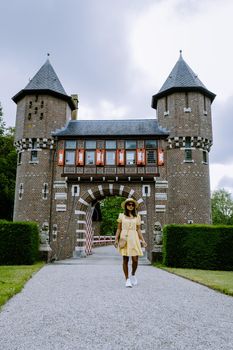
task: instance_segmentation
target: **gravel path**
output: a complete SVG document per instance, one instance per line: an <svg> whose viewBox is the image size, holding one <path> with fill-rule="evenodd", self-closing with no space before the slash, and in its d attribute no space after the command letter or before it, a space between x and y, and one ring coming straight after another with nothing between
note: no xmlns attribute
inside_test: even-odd
<svg viewBox="0 0 233 350"><path fill-rule="evenodd" d="M116 253L113 247L95 248L95 254L85 259L71 259L47 265L38 272L26 285L22 292L14 297L8 302L0 313L0 350L7 350L100 350L140 349L167 350L233 350L233 298L229 297L187 280L150 266L144 258L141 258L137 276L139 281L139 285L131 289L125 288L123 276L121 269L121 259Z"/></svg>

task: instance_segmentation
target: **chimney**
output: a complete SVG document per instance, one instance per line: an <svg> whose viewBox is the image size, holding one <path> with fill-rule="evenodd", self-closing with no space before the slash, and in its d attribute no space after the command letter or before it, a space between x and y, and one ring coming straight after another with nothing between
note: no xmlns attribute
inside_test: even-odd
<svg viewBox="0 0 233 350"><path fill-rule="evenodd" d="M78 98L78 94L72 94L71 97L76 107L76 109L72 111L72 120L77 120L78 118L78 105L79 101Z"/></svg>

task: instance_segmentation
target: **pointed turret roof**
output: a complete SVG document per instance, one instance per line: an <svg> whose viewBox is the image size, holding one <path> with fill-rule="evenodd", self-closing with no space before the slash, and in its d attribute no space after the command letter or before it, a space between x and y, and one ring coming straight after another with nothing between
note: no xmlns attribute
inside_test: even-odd
<svg viewBox="0 0 233 350"><path fill-rule="evenodd" d="M50 62L48 58L43 66L39 70L26 86L25 88L15 95L12 99L16 103L26 95L29 94L41 94L43 93L53 95L67 101L69 104L72 110L75 109L74 103L71 97L67 95L61 83Z"/></svg>
<svg viewBox="0 0 233 350"><path fill-rule="evenodd" d="M45 89L48 90L66 95L67 95L62 85L49 60L48 58L45 63L39 70L36 74L30 81L27 85L24 90L41 90Z"/></svg>
<svg viewBox="0 0 233 350"><path fill-rule="evenodd" d="M156 108L158 99L174 92L181 91L199 91L207 96L213 101L216 95L208 90L198 77L184 60L182 56L182 51L180 51L180 56L177 62L169 75L167 79L157 94L152 97L152 108Z"/></svg>

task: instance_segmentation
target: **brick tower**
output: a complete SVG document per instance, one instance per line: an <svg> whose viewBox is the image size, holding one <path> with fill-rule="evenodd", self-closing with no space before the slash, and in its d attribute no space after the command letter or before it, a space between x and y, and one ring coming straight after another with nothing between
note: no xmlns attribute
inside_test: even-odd
<svg viewBox="0 0 233 350"><path fill-rule="evenodd" d="M73 99L67 95L50 63L49 58L45 63L30 81L27 86L13 97L13 101L17 104L15 144L18 152L18 161L16 183L16 188L14 214L14 220L19 221L36 221L40 226L44 223L50 224L50 214L52 201L51 196L51 190L53 173L54 141L50 133L64 126L71 117L72 111L76 109Z"/></svg>
<svg viewBox="0 0 233 350"><path fill-rule="evenodd" d="M152 107L157 110L158 124L170 131L167 146L166 159L168 188L167 223L211 223L210 183L209 178L209 166L208 156L212 143L212 131L211 104L215 97L213 93L208 90L183 59L181 50L179 59L171 72L159 92L152 97Z"/></svg>

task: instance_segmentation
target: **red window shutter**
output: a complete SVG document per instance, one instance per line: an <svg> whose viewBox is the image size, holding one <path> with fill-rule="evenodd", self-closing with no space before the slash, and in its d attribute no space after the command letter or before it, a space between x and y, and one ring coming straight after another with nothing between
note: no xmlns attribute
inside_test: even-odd
<svg viewBox="0 0 233 350"><path fill-rule="evenodd" d="M104 165L104 150L98 149L96 149L96 165Z"/></svg>
<svg viewBox="0 0 233 350"><path fill-rule="evenodd" d="M118 150L117 151L117 165L124 165L125 163L125 153L124 149L120 149Z"/></svg>
<svg viewBox="0 0 233 350"><path fill-rule="evenodd" d="M64 150L59 150L58 153L58 164L59 166L63 166L64 164Z"/></svg>
<svg viewBox="0 0 233 350"><path fill-rule="evenodd" d="M158 150L158 166L163 166L164 164L164 150L160 148Z"/></svg>
<svg viewBox="0 0 233 350"><path fill-rule="evenodd" d="M85 165L84 164L84 149L77 149L76 154L76 165L81 166Z"/></svg>
<svg viewBox="0 0 233 350"><path fill-rule="evenodd" d="M100 165L104 165L105 161L105 150L102 150L102 164Z"/></svg>
<svg viewBox="0 0 233 350"><path fill-rule="evenodd" d="M137 149L137 165L145 165L145 149Z"/></svg>

